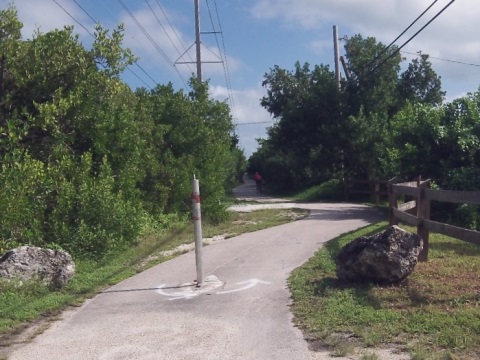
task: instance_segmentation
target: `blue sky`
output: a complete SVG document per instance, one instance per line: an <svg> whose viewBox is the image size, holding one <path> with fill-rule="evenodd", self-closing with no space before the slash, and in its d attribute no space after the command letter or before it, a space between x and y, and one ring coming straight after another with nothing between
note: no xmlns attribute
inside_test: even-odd
<svg viewBox="0 0 480 360"><path fill-rule="evenodd" d="M199 0L201 13L200 20L202 33L222 30L222 35L202 34L202 59L216 61L226 56L227 76L223 64L204 64L203 79L209 79L212 96L220 100L226 100L231 106L241 146L248 157L257 147L256 138L265 137L265 129L272 124L272 119L259 103L265 92L261 85L263 75L276 65L292 70L295 62L333 65L332 25L338 25L340 37L361 33L365 37L370 35L387 45L433 2L432 0ZM171 81L176 89L186 88L185 83L195 69L195 65L171 65L176 61L190 61L195 59L194 45L186 55L180 56L195 42L194 13L194 0L0 0L1 8L14 4L24 25L23 38L31 38L36 28L43 32L72 24L87 48L92 39L87 31L93 32L94 23L90 16L107 28L114 29L119 22L125 24L125 43L140 59L138 63L148 76L135 66L131 68L142 80L127 71L123 78L134 89L139 86L152 87L157 83L165 84ZM448 100L479 90L480 82L480 65L480 48L480 31L478 26L480 7L478 0L457 0L403 49L403 54L409 61L418 50L430 55L434 70L442 77L442 83ZM396 42L401 45L451 0L437 0L434 6L413 28ZM153 45L121 4L123 3L154 41ZM457 61L474 65L461 64L445 60Z"/></svg>

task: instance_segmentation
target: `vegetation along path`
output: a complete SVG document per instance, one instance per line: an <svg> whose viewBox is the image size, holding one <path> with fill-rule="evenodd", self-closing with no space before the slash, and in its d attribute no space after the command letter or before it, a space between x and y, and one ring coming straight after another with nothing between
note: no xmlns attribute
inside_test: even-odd
<svg viewBox="0 0 480 360"><path fill-rule="evenodd" d="M10 354L9 359L164 359L328 359L328 354L311 351L301 332L293 326L289 309L290 295L286 285L287 278L292 270L305 262L325 242L343 233L380 220L382 216L376 210L362 205L342 204L309 204L300 206L310 208L310 216L295 222L239 236L204 248L204 267L206 281L201 288L194 287L195 272L195 253L190 252L141 273L106 290L75 310L63 314L60 320L28 344ZM252 184L247 183L243 190Z"/></svg>

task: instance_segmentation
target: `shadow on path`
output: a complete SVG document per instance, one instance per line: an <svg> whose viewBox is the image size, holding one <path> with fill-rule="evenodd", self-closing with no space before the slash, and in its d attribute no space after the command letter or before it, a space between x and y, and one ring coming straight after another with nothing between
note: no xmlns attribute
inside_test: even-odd
<svg viewBox="0 0 480 360"><path fill-rule="evenodd" d="M233 194L236 199L240 201L265 202L290 202L290 200L282 199L269 196L262 193L257 193L256 189L256 185L254 181L247 176L243 176L244 183L238 186L233 190Z"/></svg>

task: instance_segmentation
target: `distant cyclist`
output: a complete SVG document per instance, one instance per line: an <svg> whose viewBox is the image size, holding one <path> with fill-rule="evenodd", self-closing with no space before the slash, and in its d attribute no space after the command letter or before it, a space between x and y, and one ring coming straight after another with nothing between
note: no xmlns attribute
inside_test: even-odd
<svg viewBox="0 0 480 360"><path fill-rule="evenodd" d="M256 192L257 194L262 193L262 185L263 181L262 177L259 172L256 172L253 178L256 184Z"/></svg>

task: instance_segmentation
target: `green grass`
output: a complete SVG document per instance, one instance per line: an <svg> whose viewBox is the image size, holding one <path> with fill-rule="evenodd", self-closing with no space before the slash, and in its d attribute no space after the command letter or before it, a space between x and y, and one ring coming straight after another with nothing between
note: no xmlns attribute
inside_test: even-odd
<svg viewBox="0 0 480 360"><path fill-rule="evenodd" d="M339 180L332 179L332 180L316 185L308 187L299 191L289 194L285 197L291 200L301 202L331 201L343 201L344 198L342 185Z"/></svg>
<svg viewBox="0 0 480 360"><path fill-rule="evenodd" d="M310 259L308 263L294 271L289 280L294 301L293 310L296 322L304 331L306 338L335 352L334 339L347 337L355 345L363 347L373 347L383 345L394 345L407 352L415 359L480 359L480 248L458 240L431 233L430 242L429 261L417 264L414 272L403 282L394 286L379 286L368 284L342 284L336 279L334 258L343 246L357 237L377 232L386 229L386 223L380 223L340 237L329 242Z"/></svg>
<svg viewBox="0 0 480 360"><path fill-rule="evenodd" d="M193 242L193 225L189 223L179 224L168 231L164 230L150 231L144 234L137 245L129 250L100 262L76 259L76 275L66 287L60 290L54 290L34 282L21 284L4 281L0 282L0 347L12 341L12 335L19 333L38 319L55 317L59 312L70 306L78 306L86 299L91 297L102 290L152 266L172 258L161 255L161 251L172 249L182 244ZM203 236L225 235L226 238L244 233L258 230L292 221L299 216L306 216L309 212L299 209L275 209L258 211L250 213L231 213L228 220L215 226L203 223Z"/></svg>

